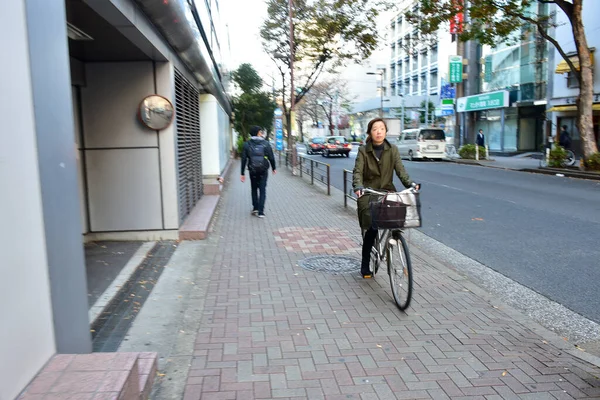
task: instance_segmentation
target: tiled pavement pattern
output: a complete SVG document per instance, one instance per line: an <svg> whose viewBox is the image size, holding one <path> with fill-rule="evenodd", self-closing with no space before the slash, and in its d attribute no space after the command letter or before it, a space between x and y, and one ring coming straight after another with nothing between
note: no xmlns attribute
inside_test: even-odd
<svg viewBox="0 0 600 400"><path fill-rule="evenodd" d="M356 238L360 232L354 216L343 209L341 198L328 197L282 170L279 175L269 178L266 219L251 217L249 183L242 184L232 175L212 234L220 237L219 249L210 278L210 286L195 347L195 356L188 376L185 399L266 399L270 398L351 399L541 399L600 398L600 369L561 351L487 301L466 288L461 278L448 270L442 270L417 257L413 257L416 287L412 305L406 314L398 311L393 303L385 274L380 274L373 280L364 280L355 275L334 275L303 270L296 261L307 256L303 249L321 250L314 245L298 247L280 245L285 232L308 232L317 227L327 227L348 237Z"/></svg>
<svg viewBox="0 0 600 400"><path fill-rule="evenodd" d="M360 253L360 244L355 241L348 235L348 231L343 229L327 227L286 227L273 231L273 235L276 243L289 251L308 254L329 254L333 255L340 254L350 254L358 256Z"/></svg>

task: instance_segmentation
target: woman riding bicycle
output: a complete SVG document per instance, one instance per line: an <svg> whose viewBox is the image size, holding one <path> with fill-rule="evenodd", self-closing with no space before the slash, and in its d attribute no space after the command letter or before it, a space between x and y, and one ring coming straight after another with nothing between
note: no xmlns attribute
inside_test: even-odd
<svg viewBox="0 0 600 400"><path fill-rule="evenodd" d="M372 226L369 202L369 196L362 196L362 189L367 188L395 192L396 189L393 184L393 172L397 175L406 188L414 187L418 189L420 185L415 185L411 180L405 170L397 147L391 144L386 140L387 126L384 120L379 117L368 122L366 145L359 148L353 172L353 189L358 198L358 215L360 227L365 232L363 241L361 269L362 276L366 279L372 277L369 267L371 251L378 232Z"/></svg>

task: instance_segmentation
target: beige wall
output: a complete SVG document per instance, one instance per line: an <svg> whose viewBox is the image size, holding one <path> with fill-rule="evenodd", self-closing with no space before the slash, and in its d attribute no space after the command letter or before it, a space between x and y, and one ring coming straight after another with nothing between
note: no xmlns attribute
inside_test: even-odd
<svg viewBox="0 0 600 400"><path fill-rule="evenodd" d="M87 193L90 225L89 231L97 232L149 231L153 230L174 229L178 228L178 216L175 153L175 124L160 132L153 131L143 126L137 118L138 106L145 96L157 93L166 97L174 103L172 69L169 63L156 63L156 71L153 62L119 62L115 63L89 63L85 65L86 85L81 88L83 143L85 150L85 171L88 186Z"/></svg>
<svg viewBox="0 0 600 400"><path fill-rule="evenodd" d="M0 399L14 399L55 352L55 342L51 308L48 272L37 151L27 37L23 2L3 2L0 18L0 36L11 40L0 40L0 54L10 55L10 62L0 62L0 74L2 81L2 95L0 99L0 118L3 122L3 128L0 132L0 186L4 190L0 200L0 301L2 306L0 336Z"/></svg>

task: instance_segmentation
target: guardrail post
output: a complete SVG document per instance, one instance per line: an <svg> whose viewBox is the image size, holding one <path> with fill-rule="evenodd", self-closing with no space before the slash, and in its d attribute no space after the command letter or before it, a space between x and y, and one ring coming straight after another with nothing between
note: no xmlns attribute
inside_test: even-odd
<svg viewBox="0 0 600 400"><path fill-rule="evenodd" d="M343 174L344 184L343 182L344 192L344 206L346 209L347 205L347 173L345 169L344 168Z"/></svg>
<svg viewBox="0 0 600 400"><path fill-rule="evenodd" d="M329 196L331 192L330 187L331 184L330 179L330 166L331 165L327 164L327 193Z"/></svg>
<svg viewBox="0 0 600 400"><path fill-rule="evenodd" d="M298 165L299 163L300 176L302 179L303 175L303 157L299 156L298 157L299 162Z"/></svg>
<svg viewBox="0 0 600 400"><path fill-rule="evenodd" d="M310 172L311 176L311 185L314 185L314 160L311 159L311 168Z"/></svg>

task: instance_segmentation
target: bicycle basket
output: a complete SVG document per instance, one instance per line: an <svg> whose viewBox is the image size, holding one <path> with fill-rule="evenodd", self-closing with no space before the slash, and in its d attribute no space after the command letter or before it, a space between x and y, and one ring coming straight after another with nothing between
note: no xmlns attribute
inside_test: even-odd
<svg viewBox="0 0 600 400"><path fill-rule="evenodd" d="M372 222L373 229L392 229L413 228L421 226L421 220L419 194L409 190L402 191L404 192L390 193L384 196L371 196L370 207Z"/></svg>

